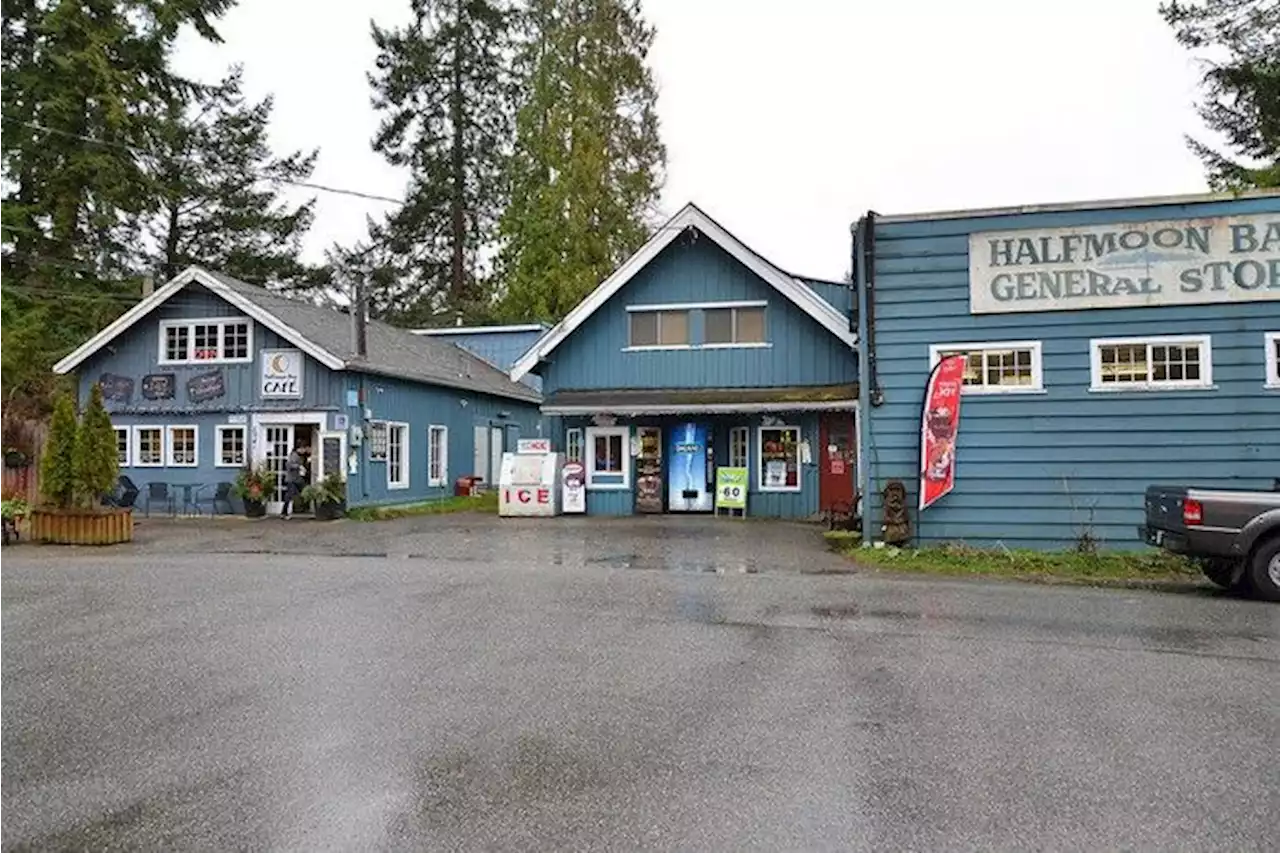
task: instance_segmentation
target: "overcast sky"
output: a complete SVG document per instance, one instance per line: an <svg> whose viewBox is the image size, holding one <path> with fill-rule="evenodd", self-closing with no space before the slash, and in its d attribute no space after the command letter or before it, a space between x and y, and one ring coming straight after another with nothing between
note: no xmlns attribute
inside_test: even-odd
<svg viewBox="0 0 1280 853"><path fill-rule="evenodd" d="M1182 134L1203 129L1194 111L1198 70L1157 14L1158 0L968 0L959 4L942 0L642 0L647 19L658 29L651 60L660 88L658 108L669 157L662 207L670 214L692 199L756 250L792 272L838 278L848 267L849 225L868 209L890 213L1204 191L1201 166L1185 147ZM399 197L405 180L368 147L377 124L365 78L374 58L368 20L390 25L408 18L408 0L243 0L220 24L225 44L215 47L188 38L179 47L178 64L186 73L215 80L231 62L243 63L250 96L276 95L271 137L278 150L320 147L316 182ZM315 260L332 241L348 243L363 237L365 213L380 214L388 205L322 193L306 253Z"/></svg>

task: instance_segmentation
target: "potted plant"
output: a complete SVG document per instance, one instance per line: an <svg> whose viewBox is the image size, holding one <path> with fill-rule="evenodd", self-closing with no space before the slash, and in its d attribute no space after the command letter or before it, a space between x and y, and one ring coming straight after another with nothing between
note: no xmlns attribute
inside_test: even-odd
<svg viewBox="0 0 1280 853"><path fill-rule="evenodd" d="M238 474L233 484L232 493L243 502L245 515L249 518L260 518L266 515L266 501L274 485L273 475L265 469L246 465Z"/></svg>
<svg viewBox="0 0 1280 853"><path fill-rule="evenodd" d="M17 494L13 494L0 501L0 514L3 520L3 542L7 544L18 537L18 526L29 512L29 505L26 499Z"/></svg>
<svg viewBox="0 0 1280 853"><path fill-rule="evenodd" d="M313 508L315 517L319 520L334 520L345 514L346 482L337 474L330 474L317 483L310 484L302 490L301 497Z"/></svg>
<svg viewBox="0 0 1280 853"><path fill-rule="evenodd" d="M41 504L31 512L31 538L37 541L58 544L101 545L131 541L134 534L131 509L105 506L102 499L115 488L118 472L116 441L110 418L103 405L101 390L96 384L81 422L77 423L75 408L70 396L64 395L57 402L51 422L47 445L41 463Z"/></svg>

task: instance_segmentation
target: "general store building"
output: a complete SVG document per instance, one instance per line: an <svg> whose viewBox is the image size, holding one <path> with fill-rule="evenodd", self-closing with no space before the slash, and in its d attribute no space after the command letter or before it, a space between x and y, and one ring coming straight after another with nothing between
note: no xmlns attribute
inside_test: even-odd
<svg viewBox="0 0 1280 853"><path fill-rule="evenodd" d="M927 376L940 356L963 352L969 360L962 397L953 492L912 519L919 542L957 541L1034 548L1061 548L1084 544L1136 548L1146 485L1165 483L1271 490L1280 472L1280 197L1275 191L1234 197L1204 195L891 216L866 215L856 226L859 355L865 367L862 386L863 488L870 498L863 536L879 536L880 491L888 480L902 480L916 506L920 461L922 403Z"/></svg>
<svg viewBox="0 0 1280 853"><path fill-rule="evenodd" d="M692 204L659 228L650 240L532 346L511 371L516 381L534 372L542 377L543 409L555 445L586 466L588 514L712 511L716 466L749 469L747 515L800 518L816 516L826 507L852 508L857 464L857 372L848 285L802 278L784 271L757 254Z"/></svg>
<svg viewBox="0 0 1280 853"><path fill-rule="evenodd" d="M301 444L313 449L312 477L340 474L346 479L349 505L408 502L452 494L454 477L473 474L491 483L499 472L503 450L513 448L520 436L540 435L539 394L480 357L453 343L371 321L366 324L362 351L356 319L349 313L287 297L218 273L192 267L150 295L54 366L58 373L76 375L81 400L99 383L116 430L121 472L145 492L151 483L164 483L180 502L199 485L205 497L250 462L280 474L293 447ZM279 509L279 491L269 509Z"/></svg>

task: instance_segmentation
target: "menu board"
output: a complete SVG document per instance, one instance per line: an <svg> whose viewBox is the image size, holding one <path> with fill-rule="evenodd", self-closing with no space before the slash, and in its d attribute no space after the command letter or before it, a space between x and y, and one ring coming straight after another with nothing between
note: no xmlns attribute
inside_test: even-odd
<svg viewBox="0 0 1280 853"><path fill-rule="evenodd" d="M226 392L224 377L222 371L211 371L191 377L187 382L187 389L188 399L194 403L202 402L224 396Z"/></svg>
<svg viewBox="0 0 1280 853"><path fill-rule="evenodd" d="M323 437L322 444L322 466L321 471L324 476L341 473L342 469L341 447L342 443L340 437Z"/></svg>

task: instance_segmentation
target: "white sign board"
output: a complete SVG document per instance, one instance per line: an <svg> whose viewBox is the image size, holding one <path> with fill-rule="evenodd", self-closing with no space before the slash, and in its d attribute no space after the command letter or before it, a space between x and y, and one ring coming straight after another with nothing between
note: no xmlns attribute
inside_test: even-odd
<svg viewBox="0 0 1280 853"><path fill-rule="evenodd" d="M976 233L969 237L970 311L976 314L1234 303L1280 299L1280 213L1239 216Z"/></svg>
<svg viewBox="0 0 1280 853"><path fill-rule="evenodd" d="M264 399L297 399L303 397L303 356L300 350L262 350L260 357L260 397Z"/></svg>
<svg viewBox="0 0 1280 853"><path fill-rule="evenodd" d="M518 439L517 444L517 452L522 454L533 453L551 453L551 441L547 438L529 438L527 439Z"/></svg>

